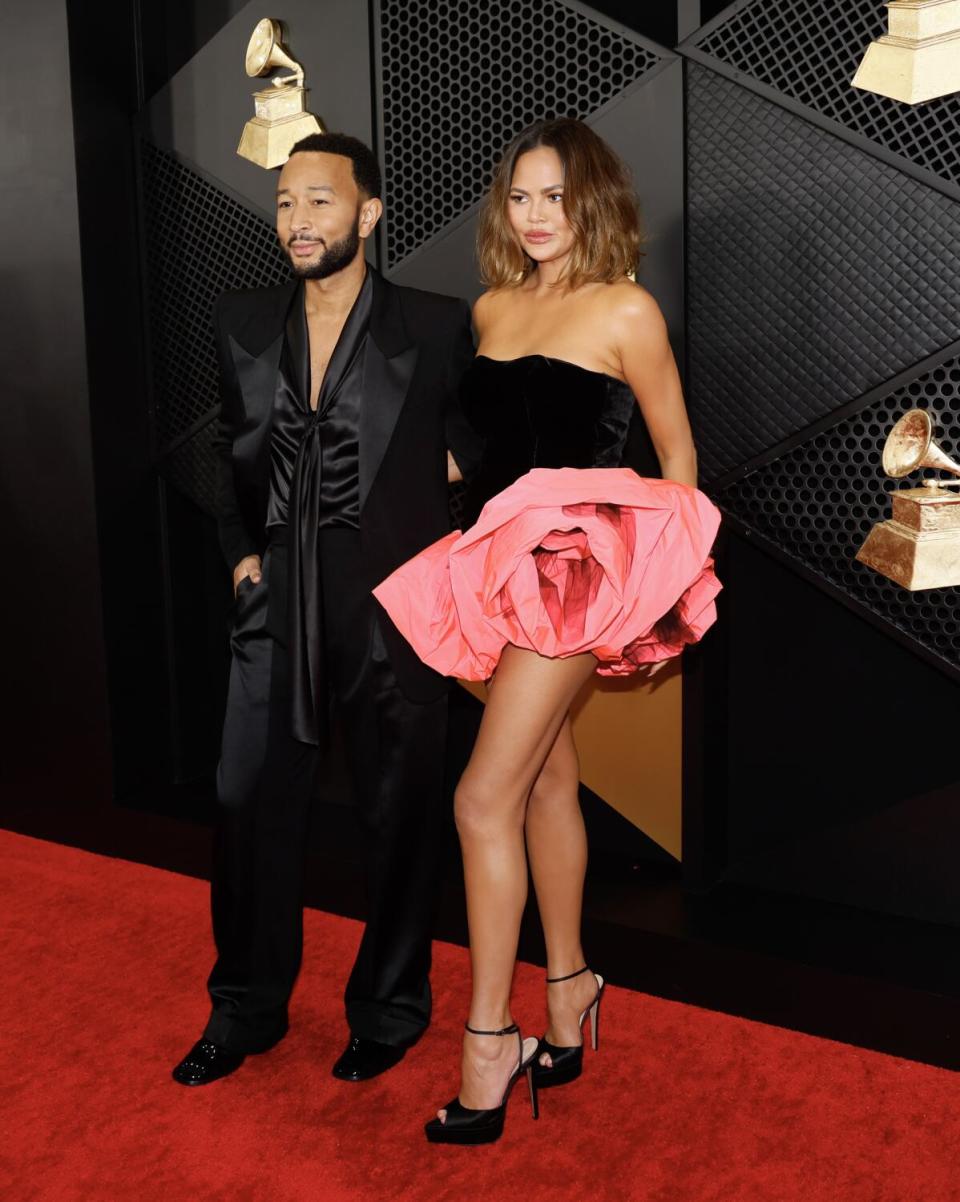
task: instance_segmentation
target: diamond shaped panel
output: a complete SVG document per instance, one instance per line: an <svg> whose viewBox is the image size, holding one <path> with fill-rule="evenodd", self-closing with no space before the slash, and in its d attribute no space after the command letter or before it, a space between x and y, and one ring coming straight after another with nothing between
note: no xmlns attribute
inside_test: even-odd
<svg viewBox="0 0 960 1202"><path fill-rule="evenodd" d="M289 268L272 226L166 152L143 142L142 151L148 309L155 404L156 439L161 450L219 405L219 384L211 315L214 301L226 290L275 284L289 277Z"/></svg>
<svg viewBox="0 0 960 1202"><path fill-rule="evenodd" d="M168 479L178 490L187 496L204 512L211 516L216 516L217 482L217 461L215 449L216 422L210 421L189 438L178 446L165 458L164 465Z"/></svg>
<svg viewBox="0 0 960 1202"><path fill-rule="evenodd" d="M756 0L699 40L701 50L873 141L948 180L960 184L960 95L947 96L920 106L910 106L849 86L868 44L887 30L886 9L878 0Z"/></svg>
<svg viewBox="0 0 960 1202"><path fill-rule="evenodd" d="M481 198L489 184L493 167L506 144L522 128L536 119L553 116L586 117L661 61L658 55L624 33L615 32L581 12L555 0L381 0L380 18L387 267L392 267Z"/></svg>
<svg viewBox="0 0 960 1202"><path fill-rule="evenodd" d="M873 524L891 516L887 492L898 486L886 478L881 467L882 446L893 422L912 406L932 410L941 446L952 456L960 452L960 358L953 358L774 462L750 474L721 492L721 505L757 531L776 542L779 547L905 633L954 668L960 667L960 588L910 593L853 559Z"/></svg>
<svg viewBox="0 0 960 1202"><path fill-rule="evenodd" d="M707 69L692 63L688 76L688 278L689 398L705 480L715 479L960 337L960 204Z"/></svg>

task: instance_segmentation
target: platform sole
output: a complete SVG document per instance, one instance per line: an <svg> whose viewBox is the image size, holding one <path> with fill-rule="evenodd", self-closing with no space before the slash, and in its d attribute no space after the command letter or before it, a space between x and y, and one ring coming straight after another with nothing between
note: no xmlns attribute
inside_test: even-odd
<svg viewBox="0 0 960 1202"><path fill-rule="evenodd" d="M499 1139L503 1132L504 1127L502 1123L498 1126L473 1129L452 1127L448 1129L442 1124L438 1129L428 1124L424 1127L429 1142L441 1144L454 1144L468 1146L473 1146L493 1143Z"/></svg>

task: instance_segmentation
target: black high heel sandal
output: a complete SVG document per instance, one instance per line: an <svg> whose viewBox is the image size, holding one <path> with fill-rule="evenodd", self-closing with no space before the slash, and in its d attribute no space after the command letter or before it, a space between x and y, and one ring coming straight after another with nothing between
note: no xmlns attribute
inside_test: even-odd
<svg viewBox="0 0 960 1202"><path fill-rule="evenodd" d="M539 1117L537 1089L533 1074L533 1063L537 1049L524 1059L524 1043L516 1023L497 1031L483 1031L474 1029L467 1024L465 1029L472 1034L502 1037L516 1033L519 1044L518 1065L509 1079L500 1105L494 1109L476 1110L463 1107L458 1097L446 1105L446 1121L435 1118L424 1125L427 1139L431 1142L467 1145L476 1145L495 1142L501 1135L504 1127L507 1103L512 1087L522 1072L526 1074L534 1120Z"/></svg>
<svg viewBox="0 0 960 1202"><path fill-rule="evenodd" d="M533 1081L538 1088L548 1088L567 1084L577 1079L582 1074L583 1054L583 1043L573 1047L559 1047L552 1044L544 1037L538 1041L533 1069ZM597 984L597 993L593 1001L579 1016L580 1033L589 1014L591 1027L591 1042L594 1052L598 1049L598 1032L599 1008L604 989L604 979L594 972L594 977ZM547 978L547 985L573 979L591 970L585 965L581 970L559 978ZM553 1062L551 1067L540 1064L542 1054L548 1054Z"/></svg>

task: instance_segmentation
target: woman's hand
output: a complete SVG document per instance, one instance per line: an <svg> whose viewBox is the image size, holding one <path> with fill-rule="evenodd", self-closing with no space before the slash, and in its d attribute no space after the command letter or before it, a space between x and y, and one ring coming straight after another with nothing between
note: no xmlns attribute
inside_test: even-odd
<svg viewBox="0 0 960 1202"><path fill-rule="evenodd" d="M249 577L253 584L259 584L262 578L262 571L261 558L255 554L243 558L235 567L233 573L233 585L234 597L236 597L239 584L244 578Z"/></svg>

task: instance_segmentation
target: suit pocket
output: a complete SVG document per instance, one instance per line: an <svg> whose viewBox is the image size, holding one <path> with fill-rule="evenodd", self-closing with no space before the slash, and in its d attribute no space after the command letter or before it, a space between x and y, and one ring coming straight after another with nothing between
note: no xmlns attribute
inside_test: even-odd
<svg viewBox="0 0 960 1202"><path fill-rule="evenodd" d="M256 603L261 590L265 591L263 582L256 584L247 575L238 583L234 600L230 615L230 627L234 636L258 625L256 618L258 611L261 607Z"/></svg>

